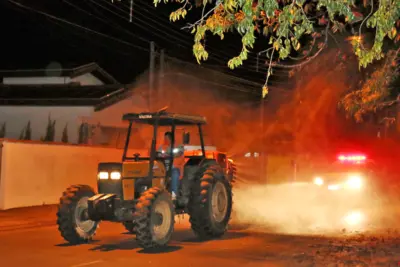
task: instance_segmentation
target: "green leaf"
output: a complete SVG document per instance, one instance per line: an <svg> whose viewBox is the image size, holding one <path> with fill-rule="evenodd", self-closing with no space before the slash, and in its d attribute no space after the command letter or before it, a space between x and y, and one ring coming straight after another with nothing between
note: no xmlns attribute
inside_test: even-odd
<svg viewBox="0 0 400 267"><path fill-rule="evenodd" d="M157 6L161 1L162 0L160 0L153 0L153 3L156 8Z"/></svg>

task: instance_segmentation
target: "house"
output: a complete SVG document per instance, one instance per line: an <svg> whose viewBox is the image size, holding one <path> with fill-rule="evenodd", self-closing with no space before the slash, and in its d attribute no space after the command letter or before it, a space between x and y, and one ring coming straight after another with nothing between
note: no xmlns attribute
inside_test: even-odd
<svg viewBox="0 0 400 267"><path fill-rule="evenodd" d="M71 69L16 70L0 72L0 126L5 125L6 132L3 137L7 138L18 139L29 122L31 129L31 140L39 140L45 136L49 118L55 122L55 141L61 141L62 133L66 126L68 131L69 143L76 143L78 139L78 130L84 117L92 117L95 110L109 106L128 91L128 85L122 85L109 74L95 63L91 63Z"/></svg>

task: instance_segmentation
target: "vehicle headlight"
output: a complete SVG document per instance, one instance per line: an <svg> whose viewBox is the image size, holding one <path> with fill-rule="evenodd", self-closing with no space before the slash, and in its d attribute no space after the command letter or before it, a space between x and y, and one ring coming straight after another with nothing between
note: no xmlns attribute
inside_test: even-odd
<svg viewBox="0 0 400 267"><path fill-rule="evenodd" d="M363 185L363 180L361 176L357 175L350 175L346 183L348 187L352 189L360 189Z"/></svg>
<svg viewBox="0 0 400 267"><path fill-rule="evenodd" d="M110 177L112 180L119 180L121 177L121 173L117 171L113 171L115 172L111 172Z"/></svg>
<svg viewBox="0 0 400 267"><path fill-rule="evenodd" d="M319 185L320 186L324 184L324 182L322 178L320 177L316 177L314 180L314 184Z"/></svg>
<svg viewBox="0 0 400 267"><path fill-rule="evenodd" d="M109 173L107 172L101 171L103 172L99 172L98 174L98 178L101 180L104 180L109 178Z"/></svg>

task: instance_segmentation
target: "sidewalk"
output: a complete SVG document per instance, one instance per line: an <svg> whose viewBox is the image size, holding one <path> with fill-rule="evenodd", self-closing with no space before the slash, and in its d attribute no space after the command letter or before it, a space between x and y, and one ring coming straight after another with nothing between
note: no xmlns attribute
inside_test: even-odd
<svg viewBox="0 0 400 267"><path fill-rule="evenodd" d="M46 205L44 206L40 206L21 208L12 209L3 211L0 211L0 232L5 231L9 231L29 228L33 228L43 226L55 225L56 219L57 205Z"/></svg>

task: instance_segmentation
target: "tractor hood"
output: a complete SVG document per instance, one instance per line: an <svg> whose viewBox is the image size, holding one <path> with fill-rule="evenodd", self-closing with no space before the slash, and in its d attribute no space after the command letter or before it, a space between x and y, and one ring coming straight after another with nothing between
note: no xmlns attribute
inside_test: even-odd
<svg viewBox="0 0 400 267"><path fill-rule="evenodd" d="M125 178L138 178L147 177L149 173L149 168L150 166L149 161L145 160L147 161L140 161L134 162L128 161L123 163L122 168L122 176ZM153 171L154 173L154 177L160 177L165 176L166 171L163 163L162 163L158 161L154 161Z"/></svg>

